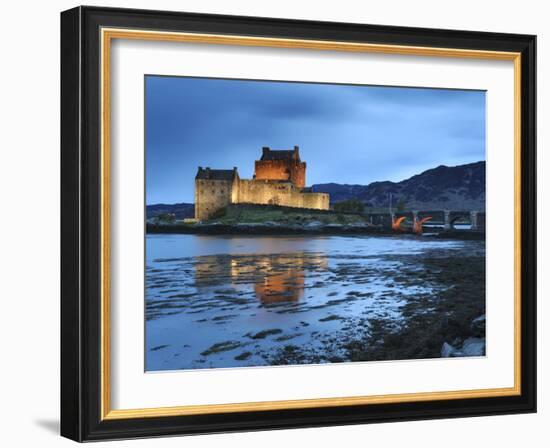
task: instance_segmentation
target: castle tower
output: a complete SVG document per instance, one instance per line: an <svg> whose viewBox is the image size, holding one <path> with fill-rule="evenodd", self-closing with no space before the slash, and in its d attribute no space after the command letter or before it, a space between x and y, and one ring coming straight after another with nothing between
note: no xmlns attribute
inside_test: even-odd
<svg viewBox="0 0 550 448"><path fill-rule="evenodd" d="M238 172L236 166L231 170L212 169L209 167L203 168L199 166L195 179L195 218L201 220L208 219L218 211L231 203L233 198L235 187L239 180Z"/></svg>
<svg viewBox="0 0 550 448"><path fill-rule="evenodd" d="M255 161L255 171L254 178L258 180L283 181L289 181L293 183L296 188L304 188L306 183L305 177L306 171L306 163L300 160L299 150L299 146L294 146L294 150L274 150L268 147L262 147L262 155L260 159Z"/></svg>

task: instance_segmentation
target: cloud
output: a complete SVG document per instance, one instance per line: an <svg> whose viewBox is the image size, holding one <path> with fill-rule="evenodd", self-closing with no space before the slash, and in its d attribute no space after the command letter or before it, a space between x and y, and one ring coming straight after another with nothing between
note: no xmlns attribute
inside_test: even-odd
<svg viewBox="0 0 550 448"><path fill-rule="evenodd" d="M225 168L238 167L242 177L252 176L254 160L259 156L261 147L288 148L299 144L303 159L308 162L307 183L331 182L364 184L377 180L398 180L438 165L466 163L485 159L485 93L480 91L276 82L150 76L146 80L146 97L147 203L193 201L193 180L198 165Z"/></svg>

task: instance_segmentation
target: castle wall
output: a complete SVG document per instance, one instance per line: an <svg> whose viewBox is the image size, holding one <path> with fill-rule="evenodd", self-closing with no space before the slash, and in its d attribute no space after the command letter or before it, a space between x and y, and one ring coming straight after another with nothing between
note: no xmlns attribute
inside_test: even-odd
<svg viewBox="0 0 550 448"><path fill-rule="evenodd" d="M303 193L290 182L276 182L254 179L255 180L240 179L235 186L237 190L234 194L234 203L247 203L256 204L275 205L304 208L329 210L329 195L324 193Z"/></svg>
<svg viewBox="0 0 550 448"><path fill-rule="evenodd" d="M292 160L257 160L255 163L255 179L260 180L267 180L290 181L299 188L305 188L305 179L306 163Z"/></svg>
<svg viewBox="0 0 550 448"><path fill-rule="evenodd" d="M305 190L305 180L306 163L300 160L299 149L296 145L293 150L272 150L268 147L262 147L262 159L255 161L255 170L254 179L240 179L236 167L231 170L205 168L199 167L195 180L195 220L207 220L229 204L253 204L274 205L310 209L329 210L329 195L324 193L313 193Z"/></svg>
<svg viewBox="0 0 550 448"><path fill-rule="evenodd" d="M233 190L232 185L232 181L228 180L200 179L195 179L195 218L201 220L207 219L214 213L231 203Z"/></svg>

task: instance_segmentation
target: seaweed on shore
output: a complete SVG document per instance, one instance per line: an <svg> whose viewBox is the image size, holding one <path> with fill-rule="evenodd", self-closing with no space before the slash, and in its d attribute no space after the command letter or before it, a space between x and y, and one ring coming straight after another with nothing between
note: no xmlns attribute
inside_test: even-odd
<svg viewBox="0 0 550 448"><path fill-rule="evenodd" d="M202 356L207 356L213 354L232 350L241 346L241 343L237 341L224 341L226 342L222 342L214 344L209 348L201 353Z"/></svg>
<svg viewBox="0 0 550 448"><path fill-rule="evenodd" d="M435 253L422 257L415 256L418 268L407 270L393 280L403 286L414 286L420 283L435 285L435 294L424 294L408 299L401 309L403 319L399 321L377 317L348 327L350 331L340 331L335 337L300 346L294 345L286 345L264 356L271 365L307 364L329 362L398 360L440 358L443 343L447 341L461 342L472 336L472 321L485 313L485 254L479 254L456 257L443 257Z"/></svg>
<svg viewBox="0 0 550 448"><path fill-rule="evenodd" d="M485 313L485 257L475 256L445 258L431 257L422 259L426 281L435 282L447 286L434 295L421 296L414 300L409 300L402 309L406 324L397 330L388 327L388 323L382 320L370 322L371 328L366 342L363 346L353 345L348 346L350 361L413 359L440 358L441 348L445 341L464 340L472 335L471 324L474 319Z"/></svg>
<svg viewBox="0 0 550 448"><path fill-rule="evenodd" d="M247 336L252 339L263 339L271 335L279 334L283 332L281 329L268 329L256 333L254 334L248 333L244 336Z"/></svg>

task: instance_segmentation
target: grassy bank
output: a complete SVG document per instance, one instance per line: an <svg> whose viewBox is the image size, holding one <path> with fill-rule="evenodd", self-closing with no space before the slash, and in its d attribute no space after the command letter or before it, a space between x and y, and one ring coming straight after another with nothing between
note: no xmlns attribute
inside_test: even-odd
<svg viewBox="0 0 550 448"><path fill-rule="evenodd" d="M300 235L317 234L336 235L345 234L384 235L391 236L407 233L412 233L410 226L399 232L392 230L389 225L372 225L368 216L357 213L338 212L331 210L306 209L280 206L245 204L232 204L221 210L209 220L198 223L185 223L181 221L147 223L147 233L156 234L195 234L218 235ZM485 240L485 231L456 230L432 229L424 229L431 237L468 240Z"/></svg>
<svg viewBox="0 0 550 448"><path fill-rule="evenodd" d="M348 213L340 213L329 210L303 209L299 208L278 206L247 204L233 204L226 207L205 223L213 223L233 225L243 223L275 223L289 225L302 225L317 222L324 225L337 224L350 224L367 223L366 218L358 214Z"/></svg>

